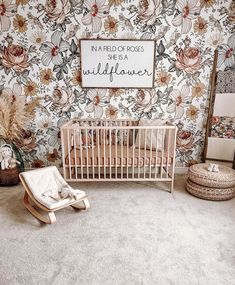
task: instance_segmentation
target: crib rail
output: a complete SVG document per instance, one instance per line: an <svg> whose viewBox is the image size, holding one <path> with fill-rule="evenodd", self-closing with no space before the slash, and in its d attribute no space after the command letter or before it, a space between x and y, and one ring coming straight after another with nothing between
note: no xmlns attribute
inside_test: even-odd
<svg viewBox="0 0 235 285"><path fill-rule="evenodd" d="M156 126L138 126L138 120L100 120L90 119L88 120L73 120L61 127L63 166L64 178L68 181L86 181L90 180L97 181L116 181L118 180L127 181L131 180L136 181L170 181L172 190L173 185L175 157L176 127L172 125Z"/></svg>

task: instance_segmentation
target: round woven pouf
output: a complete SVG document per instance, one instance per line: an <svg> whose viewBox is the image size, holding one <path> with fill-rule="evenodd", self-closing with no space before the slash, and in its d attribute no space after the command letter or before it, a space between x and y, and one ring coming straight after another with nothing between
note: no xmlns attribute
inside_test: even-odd
<svg viewBox="0 0 235 285"><path fill-rule="evenodd" d="M208 200L218 201L222 201L230 199L234 197L235 197L235 185L234 187L222 188L216 188L199 185L193 182L188 178L187 182L186 183L186 190L191 194L197 197Z"/></svg>
<svg viewBox="0 0 235 285"><path fill-rule="evenodd" d="M201 164L196 164L189 167L188 176L191 181L197 184L214 188L227 188L234 187L235 185L235 171L231 168L221 165L219 165L219 172L212 172L208 171L209 164L207 163L199 163Z"/></svg>

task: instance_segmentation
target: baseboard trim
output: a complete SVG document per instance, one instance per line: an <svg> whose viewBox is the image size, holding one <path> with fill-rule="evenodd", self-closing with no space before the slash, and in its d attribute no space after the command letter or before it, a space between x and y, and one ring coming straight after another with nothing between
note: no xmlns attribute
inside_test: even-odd
<svg viewBox="0 0 235 285"><path fill-rule="evenodd" d="M188 172L188 167L175 167L175 174L187 174Z"/></svg>

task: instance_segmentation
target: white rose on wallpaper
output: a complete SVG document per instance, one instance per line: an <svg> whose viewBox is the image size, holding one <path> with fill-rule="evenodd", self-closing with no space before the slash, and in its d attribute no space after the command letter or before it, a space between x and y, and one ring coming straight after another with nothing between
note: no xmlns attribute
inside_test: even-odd
<svg viewBox="0 0 235 285"><path fill-rule="evenodd" d="M180 92L178 89L174 89L170 94L171 102L168 106L167 108L167 112L171 113L175 113L175 119L179 119L183 116L185 108L191 100L190 95L190 89L187 85L183 85Z"/></svg>
<svg viewBox="0 0 235 285"><path fill-rule="evenodd" d="M47 0L45 6L46 15L50 21L57 22L55 23L59 24L63 23L65 19L67 14L69 13L71 6L69 0Z"/></svg>
<svg viewBox="0 0 235 285"><path fill-rule="evenodd" d="M52 34L51 38L51 42L46 42L41 45L40 50L40 51L44 52L44 53L41 60L43 65L48 66L52 60L52 64L59 65L63 63L62 55L61 57L61 52L63 52L69 49L69 45L68 42L67 42L62 39L62 34L64 34L60 31L56 31Z"/></svg>
<svg viewBox="0 0 235 285"><path fill-rule="evenodd" d="M94 117L97 118L101 118L103 114L104 111L103 108L105 106L109 103L109 97L106 89L91 89L87 92L87 96L90 102L88 104L85 108L85 111L88 113L94 113Z"/></svg>
<svg viewBox="0 0 235 285"><path fill-rule="evenodd" d="M92 25L92 32L94 33L98 33L101 29L102 25L102 21L101 18L105 17L108 15L109 11L109 6L107 5L105 5L106 0L85 0L84 2L84 6L90 11L82 18L82 23L85 25Z"/></svg>
<svg viewBox="0 0 235 285"><path fill-rule="evenodd" d="M62 111L63 112L67 112L70 108L72 104L73 104L75 100L75 96L70 89L68 89L65 87L59 88L61 87L56 87L53 93L52 99L52 103L55 108Z"/></svg>
<svg viewBox="0 0 235 285"><path fill-rule="evenodd" d="M0 31L4 32L9 30L11 25L10 17L12 17L16 11L17 9L17 8L16 4L12 4L13 1L9 0L2 0L0 6Z"/></svg>
<svg viewBox="0 0 235 285"><path fill-rule="evenodd" d="M177 27L180 26L181 26L181 33L184 34L188 34L192 27L192 20L196 18L200 11L200 7L198 1L199 0L178 0L176 4L176 8L180 11L180 14L175 17L172 21L172 24Z"/></svg>
<svg viewBox="0 0 235 285"><path fill-rule="evenodd" d="M220 67L224 62L224 64L226 67L230 67L234 65L235 63L235 34L234 34L229 37L227 44L224 44L218 47L218 67Z"/></svg>
<svg viewBox="0 0 235 285"><path fill-rule="evenodd" d="M159 0L141 0L139 1L138 10L138 17L141 21L148 25L153 25L155 22L157 18L161 13L162 9L161 1Z"/></svg>

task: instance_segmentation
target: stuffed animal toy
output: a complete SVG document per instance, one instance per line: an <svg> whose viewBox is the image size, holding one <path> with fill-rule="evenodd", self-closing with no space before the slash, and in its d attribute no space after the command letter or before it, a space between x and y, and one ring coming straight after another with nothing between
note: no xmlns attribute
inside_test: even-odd
<svg viewBox="0 0 235 285"><path fill-rule="evenodd" d="M216 164L210 163L208 169L208 171L213 172L219 172L219 168L218 164Z"/></svg>
<svg viewBox="0 0 235 285"><path fill-rule="evenodd" d="M15 168L17 164L19 164L21 163L14 158L13 157L13 151L11 146L7 144L5 144L1 146L0 151L0 155L1 169L3 170L11 168Z"/></svg>
<svg viewBox="0 0 235 285"><path fill-rule="evenodd" d="M17 165L18 163L18 165L21 164L19 161L14 158L10 158L8 161L9 165L9 168L15 168Z"/></svg>
<svg viewBox="0 0 235 285"><path fill-rule="evenodd" d="M76 193L69 185L66 185L58 191L59 194L62 200L63 199L70 197L75 199L76 201L78 198L78 197Z"/></svg>

